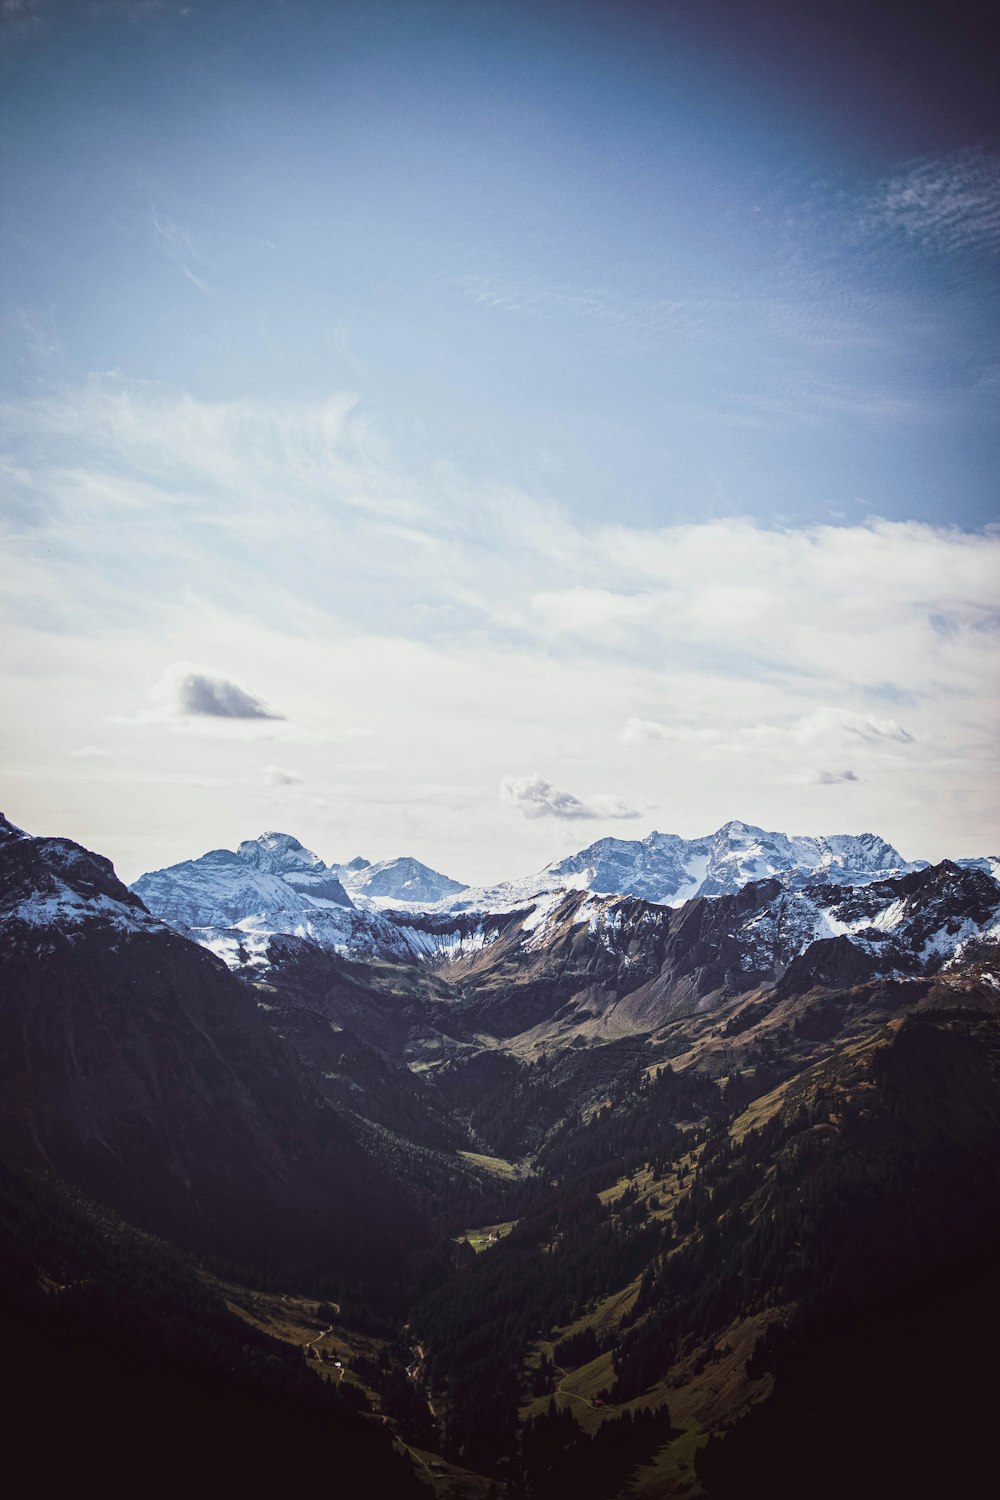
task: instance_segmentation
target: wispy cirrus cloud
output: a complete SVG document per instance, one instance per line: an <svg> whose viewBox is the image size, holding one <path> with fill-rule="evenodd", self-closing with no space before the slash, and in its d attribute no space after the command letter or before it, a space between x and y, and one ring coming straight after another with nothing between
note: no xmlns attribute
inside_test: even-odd
<svg viewBox="0 0 1000 1500"><path fill-rule="evenodd" d="M673 296L657 295L626 285L618 289L507 281L470 274L457 284L464 299L487 311L529 320L589 325L646 345L678 344L697 345L703 350L731 345L734 338L831 350L885 347L889 337L856 309L845 308L842 299L818 295L816 286L804 297L802 285L761 286L737 296L729 292L687 288Z"/></svg>
<svg viewBox="0 0 1000 1500"><path fill-rule="evenodd" d="M910 731L893 719L822 706L809 714L788 720L705 728L682 724L673 725L634 718L627 720L619 735L622 744L635 750L673 754L696 754L729 775L736 764L759 768L759 773L792 786L834 786L861 782L864 778L856 768L837 764L835 758L851 756L867 773L913 772L928 768L939 756L935 746L922 746Z"/></svg>
<svg viewBox="0 0 1000 1500"><path fill-rule="evenodd" d="M196 247L194 238L189 228L161 214L151 204L150 216L154 246L161 255L179 270L186 279L206 296L215 296L215 291L201 273L207 268L205 260Z"/></svg>
<svg viewBox="0 0 1000 1500"><path fill-rule="evenodd" d="M725 731L682 724L671 725L633 717L626 721L618 737L623 745L637 747L671 743L701 747L705 753L718 757L775 752L785 750L798 754L806 750L828 755L831 750L866 747L896 756L900 746L914 746L916 738L895 720L822 706L807 715L781 722L761 722L736 726Z"/></svg>

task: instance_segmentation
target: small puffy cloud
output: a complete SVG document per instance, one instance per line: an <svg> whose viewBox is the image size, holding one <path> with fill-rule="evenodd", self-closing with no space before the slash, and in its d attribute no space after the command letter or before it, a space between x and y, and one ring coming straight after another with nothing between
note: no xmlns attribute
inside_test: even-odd
<svg viewBox="0 0 1000 1500"><path fill-rule="evenodd" d="M830 785L844 783L857 783L860 779L853 770L848 769L841 771L819 770L813 779L816 784L825 785Z"/></svg>
<svg viewBox="0 0 1000 1500"><path fill-rule="evenodd" d="M100 759L109 758L111 752L98 746L88 744L70 752L71 758L82 759Z"/></svg>
<svg viewBox="0 0 1000 1500"><path fill-rule="evenodd" d="M264 778L271 786L285 786L302 784L305 780L303 776L295 771L275 766L266 766L263 771Z"/></svg>
<svg viewBox="0 0 1000 1500"><path fill-rule="evenodd" d="M569 819L587 819L593 817L591 810L574 794L556 787L537 773L527 777L503 777L500 784L500 799L513 806L525 816L533 818L551 816Z"/></svg>
<svg viewBox="0 0 1000 1500"><path fill-rule="evenodd" d="M284 719L284 715L273 710L252 690L230 677L186 663L176 663L169 667L151 693L158 706L168 714L181 717L200 716L236 720Z"/></svg>
<svg viewBox="0 0 1000 1500"><path fill-rule="evenodd" d="M638 817L639 811L616 796L605 794L595 796L586 802L567 790L555 786L539 774L524 777L505 776L500 783L500 799L516 808L523 816L531 818L554 817L568 820L623 819Z"/></svg>

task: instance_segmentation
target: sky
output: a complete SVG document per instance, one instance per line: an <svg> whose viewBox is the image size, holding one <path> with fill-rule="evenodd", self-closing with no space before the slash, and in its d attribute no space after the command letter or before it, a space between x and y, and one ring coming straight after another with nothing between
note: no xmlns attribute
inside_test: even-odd
<svg viewBox="0 0 1000 1500"><path fill-rule="evenodd" d="M779 0L550 0L1 0L0 466L2 473L0 808L28 831L69 836L111 857L124 878L275 828L293 833L330 862L410 854L466 882L521 876L600 837L707 833L733 817L789 833L880 832L909 859L1000 851L996 766L1000 547L998 491L1000 120L989 4L804 6Z"/></svg>

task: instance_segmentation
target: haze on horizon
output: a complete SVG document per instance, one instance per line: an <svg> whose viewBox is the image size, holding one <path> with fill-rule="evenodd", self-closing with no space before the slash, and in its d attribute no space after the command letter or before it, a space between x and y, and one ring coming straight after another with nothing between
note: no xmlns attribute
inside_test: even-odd
<svg viewBox="0 0 1000 1500"><path fill-rule="evenodd" d="M878 832L910 859L985 854L1000 848L995 769L1000 550L996 488L1000 154L993 50L986 5L801 7L775 0L642 3L256 0L5 0L2 10L2 612L0 808L29 831L65 834L112 857L125 878L277 827L333 862L410 853L463 882L521 876L604 835L705 834L733 818L792 833Z"/></svg>

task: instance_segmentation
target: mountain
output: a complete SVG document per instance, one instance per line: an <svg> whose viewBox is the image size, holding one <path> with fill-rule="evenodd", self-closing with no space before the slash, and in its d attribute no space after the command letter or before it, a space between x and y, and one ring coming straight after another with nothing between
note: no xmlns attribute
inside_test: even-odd
<svg viewBox="0 0 1000 1500"><path fill-rule="evenodd" d="M408 856L373 864L358 857L344 865L328 865L289 834L271 832L241 843L237 852L219 850L140 877L131 888L157 916L210 948L235 969L266 965L269 941L277 934L305 938L342 955L402 962L457 959L496 937L495 916L523 909L532 928L542 921L545 902L570 891L633 897L658 906L682 907L688 900L733 895L749 884L777 878L786 894L814 887L856 888L927 868L926 861L908 862L884 840L873 834L790 837L733 821L705 838L690 840L655 832L638 841L606 838L528 878L493 887L466 887ZM960 867L987 873L1000 866L996 860L960 860ZM809 926L809 900L788 921ZM837 935L817 917L813 937Z"/></svg>
<svg viewBox="0 0 1000 1500"><path fill-rule="evenodd" d="M293 837L285 833L267 832L252 840L242 841L236 853L252 868L278 876L294 889L315 904L325 901L350 908L352 903L336 873L324 864L322 860Z"/></svg>
<svg viewBox="0 0 1000 1500"><path fill-rule="evenodd" d="M438 1493L608 1500L621 1493L718 1500L749 1492L827 1496L988 1492L988 1404L973 1389L995 1366L995 1265L1000 1232L1000 887L983 860L908 865L875 837L797 841L732 824L703 842L701 874L680 840L604 841L550 868L551 890L448 893L428 909L351 889L374 865L326 866L289 836L271 834L121 887L109 863L65 840L36 840L0 823L0 1156L62 1179L173 1241L256 1265L274 1289L275 1330L285 1327L283 1293L330 1276L344 1296L326 1315L342 1345L355 1320L354 1368L380 1421L413 1448ZM705 891L679 903L588 887L609 870L662 894L668 861ZM59 1298L70 1277L40 1268L20 1298ZM319 893L331 878L356 902L394 901L392 909L360 909ZM235 1303L261 1306L249 1289Z"/></svg>
<svg viewBox="0 0 1000 1500"><path fill-rule="evenodd" d="M340 1492L419 1500L428 1494L385 1426L366 1418L339 1383L319 1381L299 1348L240 1316L239 1290L205 1274L196 1262L61 1183L0 1164L0 1306L6 1363L4 1473L12 1494L67 1495L78 1489L81 1471L96 1492L110 1497L135 1494L138 1474L143 1500L173 1500L178 1494L307 1494L329 1486L332 1459Z"/></svg>
<svg viewBox="0 0 1000 1500"><path fill-rule="evenodd" d="M139 898L116 879L111 863L68 840L30 837L3 819L0 830L0 1135L17 1162L52 1168L138 1223L184 1244L260 1265L323 1254L330 1266L354 1276L420 1237L420 1224L402 1194L364 1149L350 1120L308 1082L292 1049L273 1030L252 994L218 959L150 915Z"/></svg>
<svg viewBox="0 0 1000 1500"><path fill-rule="evenodd" d="M394 923L376 912L356 909L337 873L290 835L271 832L241 843L237 852L221 849L141 876L130 888L151 910L177 930L188 934L236 968L264 960L268 944L275 933L308 938L336 951L407 959L413 955Z"/></svg>
<svg viewBox="0 0 1000 1500"><path fill-rule="evenodd" d="M903 862L894 849L872 836L792 840L731 823L699 844L699 885L714 891L673 906L641 896L593 892L590 882L637 885L664 895L665 870L691 870L690 848L673 836L653 835L640 842L605 840L549 869L557 888L498 905L495 909L465 909L470 891L423 911L414 905L381 911L346 909L312 893L332 870L287 835L267 834L241 845L238 855L219 851L140 879L133 888L158 914L222 957L235 970L272 984L277 954L284 974L305 964L304 951L273 943L282 934L353 960L421 966L444 980L449 998L446 1026L440 999L418 998L408 979L409 1000L389 1017L378 1000L325 1002L328 1015L392 1062L424 1069L472 1046L478 1029L509 1045L549 1048L641 1034L688 1010L711 1008L721 997L780 982L791 964L836 982L928 973L960 958L963 947L989 936L997 922L998 886L976 863L911 866L905 874L884 875ZM443 878L408 860L373 867L357 860L348 876L357 881L391 872L396 885L413 865L411 889L439 890ZM351 992L332 971L322 982L337 996ZM323 966L310 959L316 984Z"/></svg>
<svg viewBox="0 0 1000 1500"><path fill-rule="evenodd" d="M428 906L442 902L464 890L464 886L411 857L403 857L372 863L359 857L343 865L328 866L292 836L284 833L267 832L252 840L243 841L236 850L240 857L253 867L280 877L314 904L330 902L351 908L355 896L363 907Z"/></svg>
<svg viewBox="0 0 1000 1500"><path fill-rule="evenodd" d="M353 896L363 898L378 906L431 906L444 903L467 888L410 856L374 863L356 861L338 868L338 874Z"/></svg>
<svg viewBox="0 0 1000 1500"><path fill-rule="evenodd" d="M536 875L492 888L465 891L453 904L465 907L513 904L539 892L561 889L588 889L599 893L630 894L655 903L675 906L695 897L731 894L749 882L776 877L791 885L820 879L830 883L854 885L924 867L926 861L907 862L892 846L876 835L787 836L733 820L712 834L691 840L653 831L643 840L602 839L577 853L551 864Z"/></svg>
<svg viewBox="0 0 1000 1500"><path fill-rule="evenodd" d="M870 980L930 975L973 960L977 951L991 952L1000 939L1000 886L983 872L947 863L857 887L815 884L789 889L774 879L750 883L732 895L694 899L677 910L631 898L562 891L538 898L528 911L465 919L472 931L458 929L453 951L442 946L429 962L456 995L455 1013L469 1030L504 1039L521 1053L593 1045L652 1032L686 1014L709 1014L730 998L763 988L854 985Z"/></svg>
<svg viewBox="0 0 1000 1500"><path fill-rule="evenodd" d="M538 1170L557 1186L521 1199L515 1225L412 1309L411 1320L425 1350L426 1379L456 1448L485 1466L511 1450L519 1455L523 1493L544 1500L569 1492L598 1500L626 1491L661 1497L701 1493L690 1459L711 1433L733 1429L739 1438L699 1465L711 1495L851 1495L887 1500L905 1475L905 1493L930 1497L950 1471L963 1494L987 1493L992 1461L987 1410L977 1379L991 1388L997 1329L976 1316L996 1308L995 1256L1000 1240L1000 1012L989 990L941 980L910 995L893 1016L870 1019L859 1035L818 1061L802 1056L775 1086L763 1076L734 1078L733 1059L713 1085L686 1055L621 1077L597 1108L570 1109L533 1156ZM952 1423L963 1410L976 1416L956 1444ZM637 1423L643 1407L660 1415L652 1430ZM766 1422L776 1379L782 1403ZM943 1389L929 1372L951 1371Z"/></svg>
<svg viewBox="0 0 1000 1500"><path fill-rule="evenodd" d="M266 913L280 923L305 913L340 908L353 909L353 904L335 873L290 835L271 832L241 843L237 852L217 848L198 858L140 876L131 889L141 898L169 913L171 924L191 928L228 927Z"/></svg>

